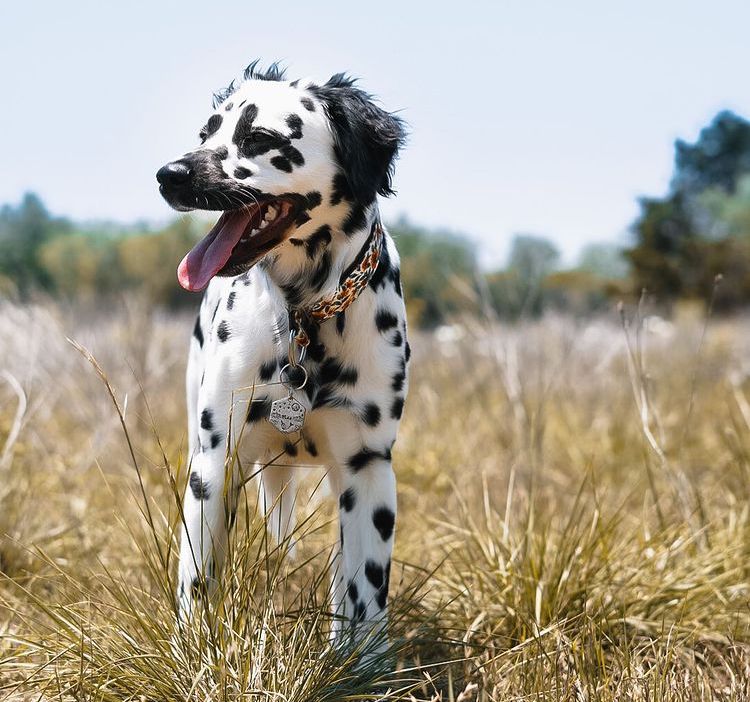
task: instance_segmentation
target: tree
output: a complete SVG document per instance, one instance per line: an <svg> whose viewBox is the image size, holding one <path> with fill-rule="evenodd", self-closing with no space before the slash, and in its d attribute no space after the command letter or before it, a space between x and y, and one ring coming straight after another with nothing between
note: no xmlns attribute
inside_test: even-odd
<svg viewBox="0 0 750 702"><path fill-rule="evenodd" d="M644 288L666 301L679 297L695 297L707 300L713 295L715 275L722 273L726 279L717 301L719 307L739 304L746 296L747 287L743 278L749 269L748 246L737 240L731 240L732 232L743 229L746 215L744 179L750 172L750 122L730 112L718 113L693 145L680 140L675 143L675 165L669 193L664 198L644 198L640 200L641 214L632 227L637 242L625 253L632 266L634 281L637 289Z"/></svg>
<svg viewBox="0 0 750 702"><path fill-rule="evenodd" d="M476 298L476 284L478 272L474 250L470 242L462 236L443 231L433 232L415 226L403 217L388 229L396 241L401 259L402 279L410 317L417 325L430 328L445 322L450 316L470 309Z"/></svg>
<svg viewBox="0 0 750 702"><path fill-rule="evenodd" d="M628 273L628 263L621 246L608 243L593 243L585 246L581 252L579 259L578 269L606 279L625 279Z"/></svg>
<svg viewBox="0 0 750 702"><path fill-rule="evenodd" d="M526 315L541 315L545 302L542 281L558 267L560 255L554 244L544 238L531 235L516 235L513 240L507 270L497 271L486 276L487 287L495 309L500 316L513 319Z"/></svg>
<svg viewBox="0 0 750 702"><path fill-rule="evenodd" d="M711 123L700 132L698 140L692 145L680 139L675 142L675 169L671 185L672 192L690 196L696 195L711 187L718 187L732 194L740 178L750 171L750 122L729 111L722 111L715 116Z"/></svg>
<svg viewBox="0 0 750 702"><path fill-rule="evenodd" d="M5 205L0 210L0 274L13 281L21 294L25 295L34 287L49 289L52 282L38 257L39 250L44 243L55 237L70 232L70 223L64 219L51 217L36 194L27 193L18 206Z"/></svg>

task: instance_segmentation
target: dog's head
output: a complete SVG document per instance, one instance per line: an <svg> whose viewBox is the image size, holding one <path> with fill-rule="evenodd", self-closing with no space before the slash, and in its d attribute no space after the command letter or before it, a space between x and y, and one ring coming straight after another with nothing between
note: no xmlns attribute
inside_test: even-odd
<svg viewBox="0 0 750 702"><path fill-rule="evenodd" d="M394 159L404 136L401 120L382 109L348 77L339 73L322 86L286 80L275 64L263 74L256 70L257 61L245 70L245 81L215 97L215 110L200 132L200 145L156 172L161 194L171 206L182 212L196 209L224 211L214 227L183 259L177 273L182 286L190 290L202 290L214 275L238 275L289 240L302 244L324 226L349 234L362 224L364 209L373 202L377 194L390 195Z"/></svg>

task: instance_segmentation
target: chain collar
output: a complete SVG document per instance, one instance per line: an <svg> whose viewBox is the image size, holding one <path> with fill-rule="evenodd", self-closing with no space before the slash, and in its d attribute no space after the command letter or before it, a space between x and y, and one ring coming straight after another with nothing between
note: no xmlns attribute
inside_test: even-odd
<svg viewBox="0 0 750 702"><path fill-rule="evenodd" d="M352 266L350 271L331 295L322 298L308 308L289 310L290 326L296 327L296 332L292 329L296 343L303 349L309 345L310 338L305 328L306 324L313 323L318 324L333 317L347 309L356 299L369 283L378 267L385 237L381 223L377 218L371 229L368 243Z"/></svg>

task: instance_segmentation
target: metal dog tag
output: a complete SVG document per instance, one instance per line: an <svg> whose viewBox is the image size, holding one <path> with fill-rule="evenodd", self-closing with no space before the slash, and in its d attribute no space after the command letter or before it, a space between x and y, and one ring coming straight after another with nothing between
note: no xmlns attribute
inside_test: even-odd
<svg viewBox="0 0 750 702"><path fill-rule="evenodd" d="M290 396L272 402L270 413L268 420L277 430L283 433L292 433L301 430L303 425L306 411L302 404L292 397L290 392Z"/></svg>

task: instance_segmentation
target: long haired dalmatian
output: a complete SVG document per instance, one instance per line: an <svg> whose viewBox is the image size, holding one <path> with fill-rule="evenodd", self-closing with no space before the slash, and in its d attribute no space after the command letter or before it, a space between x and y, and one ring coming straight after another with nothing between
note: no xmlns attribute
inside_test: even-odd
<svg viewBox="0 0 750 702"><path fill-rule="evenodd" d="M361 633L367 624L384 624L396 511L396 486L391 456L407 388L408 346L397 250L379 220L377 195L390 196L394 160L405 136L401 120L382 109L345 74L337 74L321 85L303 81L287 81L276 63L262 73L254 62L245 72L243 81L214 97L214 111L200 132L200 145L157 171L161 194L175 210L222 210L215 227L184 257L178 268L179 283L189 291L205 291L191 341L187 377L190 471L185 497L178 584L178 608L181 619L190 612L195 599L215 591L237 507L239 477L227 458L237 449L244 465L267 466L261 472L263 502L274 537L284 541L294 530L294 464L322 464L339 503L340 545L333 566L332 601L336 613L335 636L349 626Z"/></svg>

